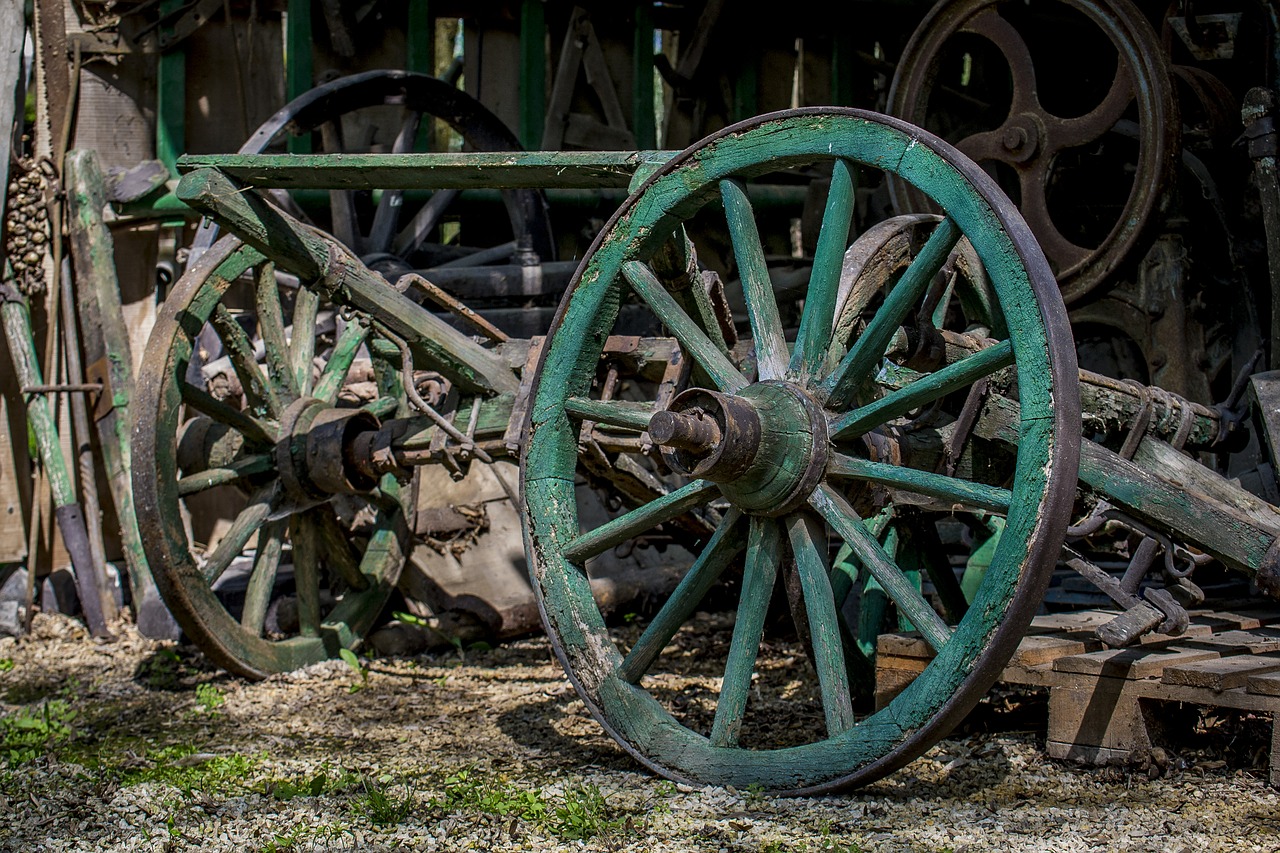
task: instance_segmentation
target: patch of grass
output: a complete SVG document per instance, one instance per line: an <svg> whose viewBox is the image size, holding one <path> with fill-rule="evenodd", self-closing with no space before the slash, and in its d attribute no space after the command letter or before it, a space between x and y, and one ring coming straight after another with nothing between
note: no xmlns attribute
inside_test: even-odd
<svg viewBox="0 0 1280 853"><path fill-rule="evenodd" d="M323 768L309 776L294 777L289 779L272 779L255 786L255 790L279 800L286 800L298 797L314 797L339 792L361 784L361 778L355 774L345 771L340 771L331 776L327 769Z"/></svg>
<svg viewBox="0 0 1280 853"><path fill-rule="evenodd" d="M260 853L293 853L305 849L336 849L338 841L347 836L354 841L354 834L349 827L342 824L311 826L301 823L292 827L286 832L273 834L271 839L259 849Z"/></svg>
<svg viewBox="0 0 1280 853"><path fill-rule="evenodd" d="M218 713L220 708L225 704L225 696L217 686L208 682L204 682L197 685L195 692L195 696L198 709L207 714L214 715Z"/></svg>
<svg viewBox="0 0 1280 853"><path fill-rule="evenodd" d="M555 807L547 826L549 830L563 840L586 840L603 835L609 835L629 825L629 819L611 816L606 797L596 785L584 782L566 788L563 804Z"/></svg>
<svg viewBox="0 0 1280 853"><path fill-rule="evenodd" d="M10 658L0 658L0 672L9 672L13 670L15 666L14 661Z"/></svg>
<svg viewBox="0 0 1280 853"><path fill-rule="evenodd" d="M559 802L552 801L539 789L522 787L497 774L489 774L473 768L465 768L446 778L443 799L432 801L432 805L449 812L476 812L525 821L563 840L585 840L630 829L631 817L612 815L606 797L596 785L585 782L569 785Z"/></svg>
<svg viewBox="0 0 1280 853"><path fill-rule="evenodd" d="M119 771L121 785L128 786L151 782L172 785L189 798L193 791L209 794L251 790L248 779L255 767L265 758L265 754L250 756L240 754L214 755L199 753L189 744L147 751L146 766Z"/></svg>
<svg viewBox="0 0 1280 853"><path fill-rule="evenodd" d="M0 757L4 757L10 764L24 763L44 754L52 744L65 740L74 733L70 723L77 713L66 701L61 699L47 701L35 706L24 707L12 714L0 718Z"/></svg>
<svg viewBox="0 0 1280 853"><path fill-rule="evenodd" d="M368 780L363 781L363 793L354 800L351 807L354 814L366 818L376 826L395 826L402 822L412 810L415 801L412 793L406 790L403 795L395 795L382 786L390 781L386 776L370 785Z"/></svg>

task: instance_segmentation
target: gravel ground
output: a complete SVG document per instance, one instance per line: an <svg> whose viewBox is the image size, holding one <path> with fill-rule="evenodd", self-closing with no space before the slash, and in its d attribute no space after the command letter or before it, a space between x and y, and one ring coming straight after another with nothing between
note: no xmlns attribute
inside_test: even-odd
<svg viewBox="0 0 1280 853"><path fill-rule="evenodd" d="M194 650L144 640L123 625L119 642L98 646L70 619L39 615L29 638L0 640L0 850L248 850L275 851L347 850L944 851L1280 851L1280 804L1257 763L1263 721L1235 721L1147 768L1078 768L1049 761L1041 748L1043 731L958 734L889 779L844 797L777 800L753 791L678 786L645 773L603 734L578 701L542 638L450 655L371 661L363 675L340 661L252 684L212 670ZM1025 706L1021 718L1044 716L1043 702L1005 695L1003 707Z"/></svg>

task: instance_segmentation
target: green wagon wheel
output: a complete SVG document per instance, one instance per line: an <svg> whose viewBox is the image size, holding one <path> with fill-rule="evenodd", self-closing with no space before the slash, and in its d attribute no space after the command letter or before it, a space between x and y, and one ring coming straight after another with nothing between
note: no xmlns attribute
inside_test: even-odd
<svg viewBox="0 0 1280 853"><path fill-rule="evenodd" d="M699 784L761 785L785 793L816 793L871 781L911 760L948 731L989 687L1025 630L1055 561L1074 495L1079 423L1076 366L1064 310L1051 270L1013 206L979 168L941 140L899 120L858 110L814 109L771 114L730 127L675 157L632 195L597 237L562 304L538 367L522 462L527 552L548 635L587 708L628 752L662 775ZM952 625L936 613L867 530L866 495L884 486L1006 516L1006 531L971 608ZM892 173L922 190L944 213L923 250L847 350L832 338L841 266L853 214L854 174ZM963 399L974 380L999 372L1012 376L1020 404L1015 468L1006 485L942 475L867 449L892 442L894 420L933 401ZM829 558L843 541L937 652L922 674L880 711L859 720L853 710ZM718 348L660 284L647 264L677 225L722 203L743 285L755 356L741 363ZM686 512L699 509L719 522L682 582L638 636L621 647L590 594L590 559ZM905 372L886 358L918 312L947 254L963 234L987 269L1009 337L893 387L884 377ZM801 319L794 336L784 331L765 265L765 251L742 183L769 172L814 165L832 168L832 181ZM645 430L671 466L689 475L686 484L593 530L582 530L574 503L577 423L582 418ZM664 411L594 401L590 392L598 358L624 300L647 304L696 364L704 385L679 394ZM787 683L772 701L772 721L751 722L769 674L756 667L766 613L780 569L792 566L801 589L817 682L809 693ZM711 588L741 563L738 609L727 651L698 696L681 691L678 667L706 664L708 653L674 655L667 650ZM814 720L800 738L789 720Z"/></svg>
<svg viewBox="0 0 1280 853"><path fill-rule="evenodd" d="M326 336L317 334L317 317L326 307L314 292L300 286L291 295L278 286L273 263L232 236L216 242L178 282L156 320L138 377L133 435L135 504L145 548L162 596L184 632L218 665L246 677L261 678L335 656L341 648L356 648L391 594L407 555L409 536L404 509L410 492L389 474L352 475L340 449L403 408L395 368L378 369L378 358L360 360L371 371L364 398L352 399L344 387L359 355L378 350L371 328L353 320ZM192 362L202 328L215 330L235 381L214 387ZM203 501L235 508L216 542L196 534ZM244 600L226 594L225 581L239 572Z"/></svg>

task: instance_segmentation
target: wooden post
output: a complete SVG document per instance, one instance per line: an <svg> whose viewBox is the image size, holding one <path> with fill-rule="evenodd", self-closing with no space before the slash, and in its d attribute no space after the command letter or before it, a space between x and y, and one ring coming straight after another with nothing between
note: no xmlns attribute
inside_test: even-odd
<svg viewBox="0 0 1280 853"><path fill-rule="evenodd" d="M72 151L66 157L64 172L67 190L73 262L77 279L77 311L84 332L83 343L87 378L104 384L94 415L106 473L120 526L136 621L140 632L149 637L176 639L178 628L159 597L145 554L134 511L131 485L130 404L133 390L132 369L128 330L124 321L110 233L101 219L106 197L96 154L90 151Z"/></svg>

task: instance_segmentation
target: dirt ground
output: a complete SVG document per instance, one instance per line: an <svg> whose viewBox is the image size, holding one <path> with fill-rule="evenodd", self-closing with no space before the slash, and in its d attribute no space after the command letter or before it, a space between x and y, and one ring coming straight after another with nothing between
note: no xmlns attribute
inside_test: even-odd
<svg viewBox="0 0 1280 853"><path fill-rule="evenodd" d="M1081 768L1053 762L1042 751L1044 704L1035 697L996 694L983 716L889 779L844 796L803 799L770 798L757 791L680 786L653 776L635 764L586 713L542 638L428 656L366 661L358 669L340 661L252 684L212 669L194 649L143 640L124 625L117 643L94 644L75 621L38 615L31 636L0 640L0 850L293 851L352 850L939 851L1280 851L1280 800L1260 769L1269 730L1265 720L1220 719L1146 768Z"/></svg>

